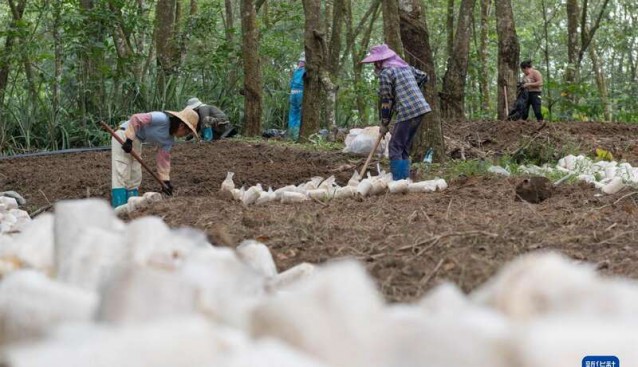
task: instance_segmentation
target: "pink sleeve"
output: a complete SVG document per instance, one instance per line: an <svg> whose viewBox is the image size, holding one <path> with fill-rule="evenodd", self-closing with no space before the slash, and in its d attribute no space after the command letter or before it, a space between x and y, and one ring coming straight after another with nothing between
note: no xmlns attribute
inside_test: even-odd
<svg viewBox="0 0 638 367"><path fill-rule="evenodd" d="M163 181L167 181L170 180L170 152L159 147L157 151L156 157L157 165L157 170L159 178Z"/></svg>
<svg viewBox="0 0 638 367"><path fill-rule="evenodd" d="M142 127L150 124L152 120L152 116L151 113L139 113L131 116L128 126L125 132L126 137L129 139L134 140L136 135L136 132Z"/></svg>

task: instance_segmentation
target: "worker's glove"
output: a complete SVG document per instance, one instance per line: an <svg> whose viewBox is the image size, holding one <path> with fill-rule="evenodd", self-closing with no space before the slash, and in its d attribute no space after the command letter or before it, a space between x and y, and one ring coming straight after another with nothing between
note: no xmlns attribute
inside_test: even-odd
<svg viewBox="0 0 638 367"><path fill-rule="evenodd" d="M168 180L164 181L163 180L164 186L162 189L162 192L167 195L170 196L172 196L173 192L173 188L174 189L170 181Z"/></svg>
<svg viewBox="0 0 638 367"><path fill-rule="evenodd" d="M125 142L122 145L122 149L127 153L131 153L132 149L132 145L133 141L131 139L127 138Z"/></svg>

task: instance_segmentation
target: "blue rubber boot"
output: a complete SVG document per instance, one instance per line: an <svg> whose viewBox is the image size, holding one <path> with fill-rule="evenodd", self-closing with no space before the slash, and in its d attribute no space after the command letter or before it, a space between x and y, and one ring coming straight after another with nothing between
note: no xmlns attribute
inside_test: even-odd
<svg viewBox="0 0 638 367"><path fill-rule="evenodd" d="M213 132L212 127L204 127L202 130L202 136L203 140L208 141L212 141L213 139Z"/></svg>
<svg viewBox="0 0 638 367"><path fill-rule="evenodd" d="M126 192L127 200L127 202L130 197L135 197L139 196L139 193L138 188L133 188L135 189L127 190Z"/></svg>
<svg viewBox="0 0 638 367"><path fill-rule="evenodd" d="M127 203L127 190L124 188L113 188L112 191L112 198L111 203L113 208L115 208L121 205L123 205Z"/></svg>
<svg viewBox="0 0 638 367"><path fill-rule="evenodd" d="M395 181L405 178L403 177L404 173L404 167L403 160L390 160L390 168L393 178L394 182Z"/></svg>

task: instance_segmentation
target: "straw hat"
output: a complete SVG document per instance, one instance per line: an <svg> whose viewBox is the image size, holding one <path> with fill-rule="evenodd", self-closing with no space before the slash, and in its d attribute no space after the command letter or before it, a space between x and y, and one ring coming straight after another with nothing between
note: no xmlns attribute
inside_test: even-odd
<svg viewBox="0 0 638 367"><path fill-rule="evenodd" d="M194 109L204 104L197 98L195 97L188 99L187 105L186 107L193 109Z"/></svg>
<svg viewBox="0 0 638 367"><path fill-rule="evenodd" d="M391 49L385 44L381 44L379 45L373 46L368 54L360 63L371 63L386 60L392 57L397 55L396 52Z"/></svg>
<svg viewBox="0 0 638 367"><path fill-rule="evenodd" d="M176 117L186 124L196 137L198 137L197 131L197 127L199 122L199 117L198 113L191 108L186 106L182 111L178 112L172 111L165 111L166 113Z"/></svg>

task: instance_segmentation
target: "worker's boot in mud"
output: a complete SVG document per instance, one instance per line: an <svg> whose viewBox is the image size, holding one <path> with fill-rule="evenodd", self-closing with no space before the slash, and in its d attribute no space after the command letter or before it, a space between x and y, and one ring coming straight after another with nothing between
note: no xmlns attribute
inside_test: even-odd
<svg viewBox="0 0 638 367"><path fill-rule="evenodd" d="M138 188L134 188L126 191L127 198L127 202L130 197L135 197L139 196L139 193Z"/></svg>
<svg viewBox="0 0 638 367"><path fill-rule="evenodd" d="M202 130L202 139L206 141L212 141L213 139L213 131L212 127L204 127Z"/></svg>
<svg viewBox="0 0 638 367"><path fill-rule="evenodd" d="M112 191L112 198L111 203L113 208L123 205L127 203L127 190L124 188L113 188Z"/></svg>

